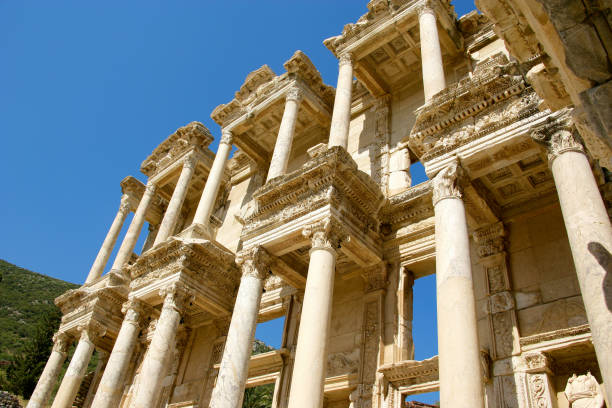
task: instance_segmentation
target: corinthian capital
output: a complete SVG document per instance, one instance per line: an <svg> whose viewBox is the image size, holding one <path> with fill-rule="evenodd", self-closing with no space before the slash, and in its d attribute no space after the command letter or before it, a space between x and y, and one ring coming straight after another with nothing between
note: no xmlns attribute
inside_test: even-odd
<svg viewBox="0 0 612 408"><path fill-rule="evenodd" d="M125 316L123 320L136 325L141 325L145 306L142 302L133 298L131 298L122 305L122 312Z"/></svg>
<svg viewBox="0 0 612 408"><path fill-rule="evenodd" d="M568 110L563 110L554 118L548 118L546 122L533 130L532 137L536 142L546 147L548 154L548 158L550 163L560 155L566 152L573 151L581 153L585 153L582 140L576 128Z"/></svg>
<svg viewBox="0 0 612 408"><path fill-rule="evenodd" d="M130 212L131 211L131 207L128 194L123 194L121 198L119 210L119 212L126 214Z"/></svg>
<svg viewBox="0 0 612 408"><path fill-rule="evenodd" d="M463 170L456 158L455 160L442 170L432 179L433 195L433 202L434 206L441 200L448 198L462 198L462 188L461 183L464 176Z"/></svg>
<svg viewBox="0 0 612 408"><path fill-rule="evenodd" d="M70 338L66 333L60 332L59 331L53 335L53 351L55 351L61 353L67 353L68 348L70 344L71 343Z"/></svg>
<svg viewBox="0 0 612 408"><path fill-rule="evenodd" d="M286 99L288 101L294 101L298 103L301 102L301 101L303 97L303 93L301 89L296 86L292 86L287 92Z"/></svg>
<svg viewBox="0 0 612 408"><path fill-rule="evenodd" d="M266 250L261 246L256 246L242 251L237 255L235 263L242 268L242 277L254 277L258 279L264 279L270 270L270 266L272 259Z"/></svg>
<svg viewBox="0 0 612 408"><path fill-rule="evenodd" d="M220 140L220 143L231 145L233 142L233 135L232 131L228 130L223 130L222 132L222 136Z"/></svg>
<svg viewBox="0 0 612 408"><path fill-rule="evenodd" d="M96 321L91 321L83 325L79 325L77 329L80 333L80 340L84 340L94 343L99 337L103 337L106 333L107 329L103 325Z"/></svg>
<svg viewBox="0 0 612 408"><path fill-rule="evenodd" d="M195 168L195 167L197 163L197 159L192 155L189 156L184 159L184 161L183 166L186 168L191 168L191 169Z"/></svg>
<svg viewBox="0 0 612 408"><path fill-rule="evenodd" d="M330 249L335 250L339 248L342 241L346 239L346 234L340 225L328 218L324 219L308 225L302 230L302 235L311 239L311 249Z"/></svg>
<svg viewBox="0 0 612 408"><path fill-rule="evenodd" d="M340 66L347 65L352 65L353 63L353 55L350 53L347 52L342 54L339 57L339 64Z"/></svg>
<svg viewBox="0 0 612 408"><path fill-rule="evenodd" d="M160 289L159 296L164 298L163 309L171 309L179 312L180 313L184 312L186 308L190 306L194 298L193 292L180 282L175 282L164 288Z"/></svg>
<svg viewBox="0 0 612 408"><path fill-rule="evenodd" d="M148 194L153 194L155 193L157 189L157 185L155 184L151 181L150 181L146 183L145 193Z"/></svg>

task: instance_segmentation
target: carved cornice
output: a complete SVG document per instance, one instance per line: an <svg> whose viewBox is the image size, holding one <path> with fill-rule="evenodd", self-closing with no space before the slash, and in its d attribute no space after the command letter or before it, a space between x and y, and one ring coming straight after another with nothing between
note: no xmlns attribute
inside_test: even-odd
<svg viewBox="0 0 612 408"><path fill-rule="evenodd" d="M335 94L335 89L332 87L323 83L321 75L309 58L302 51L298 50L293 55L284 65L285 68L290 75L295 75L307 84L308 87L312 90L324 101L327 106L332 107Z"/></svg>
<svg viewBox="0 0 612 408"><path fill-rule="evenodd" d="M411 385L434 381L438 380L438 356L435 356L429 359L421 361L409 360L384 365L379 368L378 372L382 373L387 381L391 382L396 387L400 387L404 385Z"/></svg>
<svg viewBox="0 0 612 408"><path fill-rule="evenodd" d="M247 276L259 279L265 279L270 271L270 266L272 262L272 258L264 248L258 245L242 251L238 253L235 260L236 264L242 268L242 275L243 277Z"/></svg>
<svg viewBox="0 0 612 408"><path fill-rule="evenodd" d="M272 180L254 192L255 207L246 219L243 236L252 235L256 230L273 225L279 225L306 214L326 205L330 205L336 208L361 231L370 230L376 232L378 228L377 216L384 198L379 186L366 174L358 170L357 165L344 148L332 147L309 161L298 170Z"/></svg>
<svg viewBox="0 0 612 408"><path fill-rule="evenodd" d="M463 191L464 171L456 158L454 161L449 164L444 168L431 180L433 192L433 196L432 200L434 206L441 200L449 198L462 198Z"/></svg>
<svg viewBox="0 0 612 408"><path fill-rule="evenodd" d="M150 178L157 174L163 169L180 157L186 152L194 148L205 149L214 139L209 130L201 122L190 122L192 123L178 129L159 145L141 165L141 171Z"/></svg>
<svg viewBox="0 0 612 408"><path fill-rule="evenodd" d="M564 109L555 113L547 119L545 123L533 129L532 138L540 144L546 147L550 165L560 155L566 152L572 151L574 152L585 153L582 140L574 124L571 114L572 109Z"/></svg>
<svg viewBox="0 0 612 408"><path fill-rule="evenodd" d="M380 217L382 224L388 224L393 230L404 224L416 222L434 215L432 200L432 187L431 180L410 188L402 193L390 197L381 210Z"/></svg>
<svg viewBox="0 0 612 408"><path fill-rule="evenodd" d="M538 108L539 100L533 89L527 86L516 65L509 62L505 54L499 53L485 60L477 65L471 77L467 76L438 94L427 104L418 110L415 124L408 138L408 143L412 151L425 163L441 155L450 153L457 148L488 134L539 112Z"/></svg>

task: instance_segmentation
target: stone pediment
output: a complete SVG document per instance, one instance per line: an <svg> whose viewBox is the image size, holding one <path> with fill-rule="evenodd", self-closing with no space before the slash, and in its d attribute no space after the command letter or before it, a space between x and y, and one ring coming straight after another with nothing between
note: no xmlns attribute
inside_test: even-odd
<svg viewBox="0 0 612 408"><path fill-rule="evenodd" d="M477 65L471 77L467 77L452 85L436 95L430 102L417 110L416 122L408 138L409 147L424 163L438 156L448 153L461 146L538 112L539 99L531 87L527 85L516 64L511 64L504 54L498 53Z"/></svg>
<svg viewBox="0 0 612 408"><path fill-rule="evenodd" d="M253 92L256 92L259 87L273 80L277 76L268 65L264 65L256 70L248 74L243 84L240 89L235 95L235 99L241 102L245 102Z"/></svg>
<svg viewBox="0 0 612 408"><path fill-rule="evenodd" d="M256 208L252 214L246 217L243 235L250 235L254 231L285 223L324 206L329 205L336 208L361 231L378 232L377 215L384 198L379 186L366 174L358 170L357 165L346 151L339 147L333 147L313 158L298 170L268 182L253 194Z"/></svg>
<svg viewBox="0 0 612 408"><path fill-rule="evenodd" d="M290 75L296 76L305 82L308 87L321 97L321 98L327 105L332 107L335 95L335 89L328 85L324 84L320 73L308 57L302 51L297 50L289 60L284 65L285 68Z"/></svg>
<svg viewBox="0 0 612 408"><path fill-rule="evenodd" d="M214 139L209 130L201 122L192 122L178 129L165 140L145 159L141 165L141 172L151 178L193 148L206 149Z"/></svg>

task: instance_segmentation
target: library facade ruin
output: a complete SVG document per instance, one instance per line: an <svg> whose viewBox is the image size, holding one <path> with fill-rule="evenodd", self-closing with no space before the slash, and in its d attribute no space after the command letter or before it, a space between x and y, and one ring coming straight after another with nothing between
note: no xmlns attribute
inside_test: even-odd
<svg viewBox="0 0 612 408"><path fill-rule="evenodd" d="M250 73L230 101L220 105L210 114L223 131L216 153L208 148L214 137L202 123L192 122L169 136L141 163L146 185L131 176L123 179L120 207L83 286L56 298L63 315L51 355L27 407L185 407L240 408L245 388L274 383L273 408L400 408L411 396L439 390L442 408L484 408L601 407L612 402L612 173L611 3L601 0L476 0L479 10L458 18L448 0L371 0L363 17L323 43L339 60L337 87L326 85L308 56L298 50L284 65L286 71L278 76L266 65ZM422 361L413 358L413 287L415 280L434 274L436 278L438 355ZM277 317L285 317L281 348L251 357L255 326ZM430 180L413 186L409 168L420 161ZM146 222L149 234L139 256L133 252ZM64 377L58 380L70 344L76 345ZM99 357L96 372L85 373L94 350ZM124 238L117 240L129 213L134 212ZM103 274L115 245L119 248L108 273ZM59 381L54 401L48 400Z"/></svg>

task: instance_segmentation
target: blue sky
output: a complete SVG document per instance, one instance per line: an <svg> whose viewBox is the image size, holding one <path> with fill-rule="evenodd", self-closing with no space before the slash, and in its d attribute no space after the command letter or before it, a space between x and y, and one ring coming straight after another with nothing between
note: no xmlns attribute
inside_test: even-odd
<svg viewBox="0 0 612 408"><path fill-rule="evenodd" d="M324 39L340 33L345 23L354 22L366 11L366 0L237 1L164 1L150 0L91 2L57 0L53 1L0 1L0 135L3 147L0 169L4 175L0 205L0 258L40 273L77 283L83 282L117 210L121 193L119 183L127 174L145 180L139 172L139 165L155 147L177 128L194 120L203 122L218 139L221 130L210 118L210 113L217 105L230 101L248 73L266 63L277 73L283 73L282 65L298 48L306 53L321 72L325 82L335 86L338 60L321 44ZM457 13L461 15L474 8L472 1L454 1Z"/></svg>

